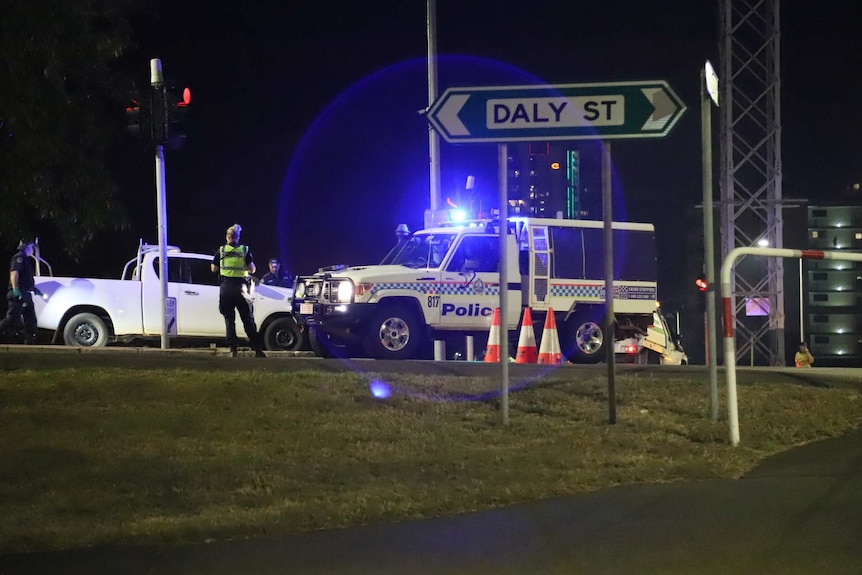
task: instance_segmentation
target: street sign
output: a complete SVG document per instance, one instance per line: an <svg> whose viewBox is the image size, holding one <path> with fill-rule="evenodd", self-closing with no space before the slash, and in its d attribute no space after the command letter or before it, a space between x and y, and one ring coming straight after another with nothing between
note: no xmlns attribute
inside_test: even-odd
<svg viewBox="0 0 862 575"><path fill-rule="evenodd" d="M687 109L665 81L643 81L587 84L474 87L449 88L431 106L426 113L428 120L443 138L450 143L502 142L599 139L659 138L666 136Z"/></svg>

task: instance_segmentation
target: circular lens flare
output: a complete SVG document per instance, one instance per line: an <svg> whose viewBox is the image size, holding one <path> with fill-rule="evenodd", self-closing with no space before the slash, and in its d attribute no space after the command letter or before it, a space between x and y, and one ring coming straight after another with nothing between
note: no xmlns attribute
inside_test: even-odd
<svg viewBox="0 0 862 575"><path fill-rule="evenodd" d="M370 383L370 390L373 396L378 399L388 399L391 395L391 389L386 383L376 380L375 380Z"/></svg>

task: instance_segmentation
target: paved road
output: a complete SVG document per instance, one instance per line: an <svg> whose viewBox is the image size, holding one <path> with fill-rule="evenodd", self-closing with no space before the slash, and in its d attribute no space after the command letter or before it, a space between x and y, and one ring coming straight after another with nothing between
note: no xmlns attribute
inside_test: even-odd
<svg viewBox="0 0 862 575"><path fill-rule="evenodd" d="M103 547L58 552L0 556L0 575L203 574L399 574L621 574L806 574L862 574L862 429L844 436L811 444L771 457L742 479L659 485L626 486L563 499L547 500L494 511L406 523L307 533L280 538L246 540L185 546ZM809 378L811 384L859 385L862 375L852 371L751 371L747 377ZM0 355L4 369L14 368L14 354Z"/></svg>

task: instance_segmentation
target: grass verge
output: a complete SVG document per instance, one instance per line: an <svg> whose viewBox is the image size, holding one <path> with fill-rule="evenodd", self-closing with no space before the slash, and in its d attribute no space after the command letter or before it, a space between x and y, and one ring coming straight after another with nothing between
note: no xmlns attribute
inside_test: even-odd
<svg viewBox="0 0 862 575"><path fill-rule="evenodd" d="M740 394L740 417L744 424L744 440L737 449L728 445L726 422L712 423L707 418L707 392L702 383L617 378L617 425L607 425L607 391L604 379L594 374L575 382L548 377L510 396L510 426L502 426L494 379L387 374L384 381L394 393L386 400L375 400L368 391L373 376L309 371L232 373L216 370L93 368L3 372L0 382L0 553L68 548L110 543L178 543L277 534L463 513L623 484L739 477L762 458L800 444L846 432L862 424L862 400L855 391L768 383L746 386Z"/></svg>

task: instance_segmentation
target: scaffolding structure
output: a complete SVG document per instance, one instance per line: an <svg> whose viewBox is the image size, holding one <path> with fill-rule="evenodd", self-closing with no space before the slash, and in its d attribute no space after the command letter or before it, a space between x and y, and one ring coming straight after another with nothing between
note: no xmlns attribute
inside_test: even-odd
<svg viewBox="0 0 862 575"><path fill-rule="evenodd" d="M720 0L720 95L721 105L720 180L721 196L719 204L722 261L734 248L764 246L781 249L783 244L781 137L779 0ZM736 359L737 364L785 366L785 339L784 266L781 258L762 259L744 257L738 261L731 278L737 338Z"/></svg>

